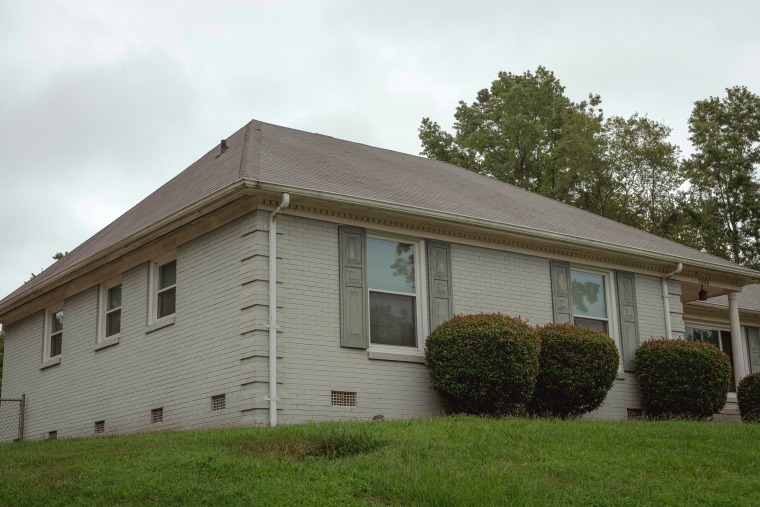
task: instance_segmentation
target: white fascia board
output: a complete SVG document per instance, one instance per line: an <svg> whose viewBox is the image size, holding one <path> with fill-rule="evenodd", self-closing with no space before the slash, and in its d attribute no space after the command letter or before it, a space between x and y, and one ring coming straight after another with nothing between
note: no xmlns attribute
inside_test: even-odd
<svg viewBox="0 0 760 507"><path fill-rule="evenodd" d="M430 217L449 222L493 230L531 238L555 241L569 245L626 254L651 260L675 264L686 261L692 267L702 268L752 279L754 281L760 281L760 272L738 266L730 267L715 263L661 253L654 253L650 251L617 244L585 239L535 228L520 226L433 210L425 208L327 192L317 190L246 180L249 187L276 192L288 192L292 195L363 206L369 206L386 211Z"/></svg>

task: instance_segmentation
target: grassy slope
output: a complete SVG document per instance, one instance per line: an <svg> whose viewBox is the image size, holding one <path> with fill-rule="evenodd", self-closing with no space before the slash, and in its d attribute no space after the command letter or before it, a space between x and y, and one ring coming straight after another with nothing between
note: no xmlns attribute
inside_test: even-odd
<svg viewBox="0 0 760 507"><path fill-rule="evenodd" d="M437 420L305 425L267 429L239 429L0 444L0 505L76 504L91 505L135 504L274 505L312 504L331 505L395 504L460 505L519 504L637 505L644 504L760 505L760 425L683 422L605 422L537 420L486 420L474 418L443 418ZM331 459L318 455L325 450L349 455Z"/></svg>

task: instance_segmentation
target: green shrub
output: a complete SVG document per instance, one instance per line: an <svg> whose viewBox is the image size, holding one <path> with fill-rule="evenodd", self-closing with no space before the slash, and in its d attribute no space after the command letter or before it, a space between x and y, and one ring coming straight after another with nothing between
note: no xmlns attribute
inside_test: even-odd
<svg viewBox="0 0 760 507"><path fill-rule="evenodd" d="M740 382L737 389L737 399L742 421L760 422L760 372L745 376Z"/></svg>
<svg viewBox="0 0 760 507"><path fill-rule="evenodd" d="M657 339L646 342L637 350L635 359L636 373L640 389L642 407L647 415L658 418L669 417L698 418L707 418L719 411L725 404L731 381L731 369L729 357L711 344L678 340Z"/></svg>
<svg viewBox="0 0 760 507"><path fill-rule="evenodd" d="M428 338L426 344L426 364L429 370L432 387L445 399L449 412L487 415L502 415L522 412L533 392L538 371L540 345L534 329L522 320L497 314L459 315L437 327Z"/></svg>
<svg viewBox="0 0 760 507"><path fill-rule="evenodd" d="M562 418L576 417L600 407L616 378L619 362L619 355L613 340L601 331L565 324L548 324L537 329L541 344L538 376L534 393L528 405L529 412L539 416L554 416Z"/></svg>

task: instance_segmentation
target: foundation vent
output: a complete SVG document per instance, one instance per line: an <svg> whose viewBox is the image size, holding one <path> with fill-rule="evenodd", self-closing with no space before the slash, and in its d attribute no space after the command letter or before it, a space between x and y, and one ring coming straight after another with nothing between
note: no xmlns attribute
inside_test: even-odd
<svg viewBox="0 0 760 507"><path fill-rule="evenodd" d="M642 409L636 409L628 408L627 411L627 419L630 420L641 420L643 415L643 413Z"/></svg>
<svg viewBox="0 0 760 507"><path fill-rule="evenodd" d="M160 408L152 409L151 412L151 423L158 423L163 421L163 409L161 406Z"/></svg>
<svg viewBox="0 0 760 507"><path fill-rule="evenodd" d="M211 401L211 405L212 411L222 410L226 408L226 394L219 394L221 395L212 396Z"/></svg>
<svg viewBox="0 0 760 507"><path fill-rule="evenodd" d="M48 435L48 439L57 439L57 430L55 431L49 431Z"/></svg>
<svg viewBox="0 0 760 507"><path fill-rule="evenodd" d="M339 406L356 407L356 392L331 391L331 406Z"/></svg>
<svg viewBox="0 0 760 507"><path fill-rule="evenodd" d="M105 422L106 421L103 420L95 422L95 434L103 434L105 431Z"/></svg>

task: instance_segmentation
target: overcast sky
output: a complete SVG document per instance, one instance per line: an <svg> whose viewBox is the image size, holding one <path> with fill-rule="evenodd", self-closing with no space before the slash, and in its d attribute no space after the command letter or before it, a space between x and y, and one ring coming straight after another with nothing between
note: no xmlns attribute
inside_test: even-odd
<svg viewBox="0 0 760 507"><path fill-rule="evenodd" d="M760 94L760 1L699 2L695 1L492 1L250 1L246 2L101 0L46 1L2 0L0 12L0 299L52 262L54 252L73 249L250 120L254 119L413 154L421 151L416 131L424 115L450 129L458 100L473 101L478 90L489 86L501 70L519 74L542 65L556 73L571 100L580 101L591 92L601 95L605 114L628 116L638 111L673 128L672 140L689 154L687 122L694 101L723 94L725 88L741 84Z"/></svg>

